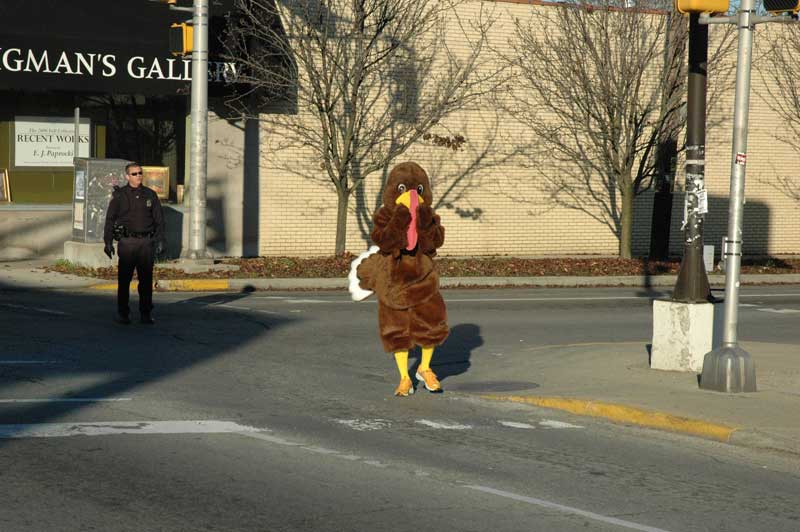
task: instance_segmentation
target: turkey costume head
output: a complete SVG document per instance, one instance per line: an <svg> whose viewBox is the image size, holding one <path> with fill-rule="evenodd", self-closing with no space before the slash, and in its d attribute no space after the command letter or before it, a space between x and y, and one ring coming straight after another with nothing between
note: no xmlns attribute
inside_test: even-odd
<svg viewBox="0 0 800 532"><path fill-rule="evenodd" d="M432 193L429 179L424 169L414 162L407 162L397 165L391 172L383 193L383 205L387 208L392 210L405 207L410 212L410 221L407 228L405 249L410 252L416 248L418 241L418 217L419 207L422 206L423 210L429 212L432 204Z"/></svg>

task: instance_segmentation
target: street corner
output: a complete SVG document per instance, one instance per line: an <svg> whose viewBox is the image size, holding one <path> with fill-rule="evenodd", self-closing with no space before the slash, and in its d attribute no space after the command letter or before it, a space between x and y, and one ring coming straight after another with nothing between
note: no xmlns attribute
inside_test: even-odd
<svg viewBox="0 0 800 532"><path fill-rule="evenodd" d="M478 394L478 398L489 401L516 403L568 412L576 415L604 419L615 423L631 425L701 437L727 443L731 442L731 438L738 427L669 414L665 412L640 408L623 404L567 397L551 396L534 396L503 394Z"/></svg>

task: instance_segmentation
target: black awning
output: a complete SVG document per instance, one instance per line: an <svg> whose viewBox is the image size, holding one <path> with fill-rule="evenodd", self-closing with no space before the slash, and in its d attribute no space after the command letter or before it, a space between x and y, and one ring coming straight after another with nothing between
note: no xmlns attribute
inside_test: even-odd
<svg viewBox="0 0 800 532"><path fill-rule="evenodd" d="M190 59L171 56L169 52L169 28L171 24L191 20L191 13L170 10L167 5L145 0L119 0L112 2L96 0L1 0L0 8L0 89L33 90L39 89L84 92L159 94L173 94L188 93L191 77ZM232 6L232 0L211 0L212 17L209 35L209 92L218 93L235 75L235 66L218 59L221 54L220 37L226 15Z"/></svg>

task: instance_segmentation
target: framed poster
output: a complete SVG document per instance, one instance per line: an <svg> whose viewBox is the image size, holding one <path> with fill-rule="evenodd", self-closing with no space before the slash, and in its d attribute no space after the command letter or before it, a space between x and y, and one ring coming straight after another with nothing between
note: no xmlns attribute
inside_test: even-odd
<svg viewBox="0 0 800 532"><path fill-rule="evenodd" d="M143 176L143 185L154 190L160 199L167 199L169 196L169 167L147 166L142 166Z"/></svg>
<svg viewBox="0 0 800 532"><path fill-rule="evenodd" d="M74 118L66 117L36 116L15 116L13 140L14 167L72 167L74 152ZM78 157L90 157L91 134L91 121L84 117L79 125Z"/></svg>
<svg viewBox="0 0 800 532"><path fill-rule="evenodd" d="M10 186L8 169L2 167L2 175L0 175L0 202L10 202L11 200Z"/></svg>

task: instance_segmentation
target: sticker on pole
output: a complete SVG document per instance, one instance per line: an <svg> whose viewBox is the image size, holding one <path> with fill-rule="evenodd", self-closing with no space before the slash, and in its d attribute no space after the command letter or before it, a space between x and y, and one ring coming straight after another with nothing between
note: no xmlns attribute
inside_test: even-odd
<svg viewBox="0 0 800 532"><path fill-rule="evenodd" d="M735 159L735 163L741 165L745 165L747 157L745 153L736 153Z"/></svg>
<svg viewBox="0 0 800 532"><path fill-rule="evenodd" d="M697 210L698 214L704 214L708 213L708 198L706 189L696 191L697 201Z"/></svg>

